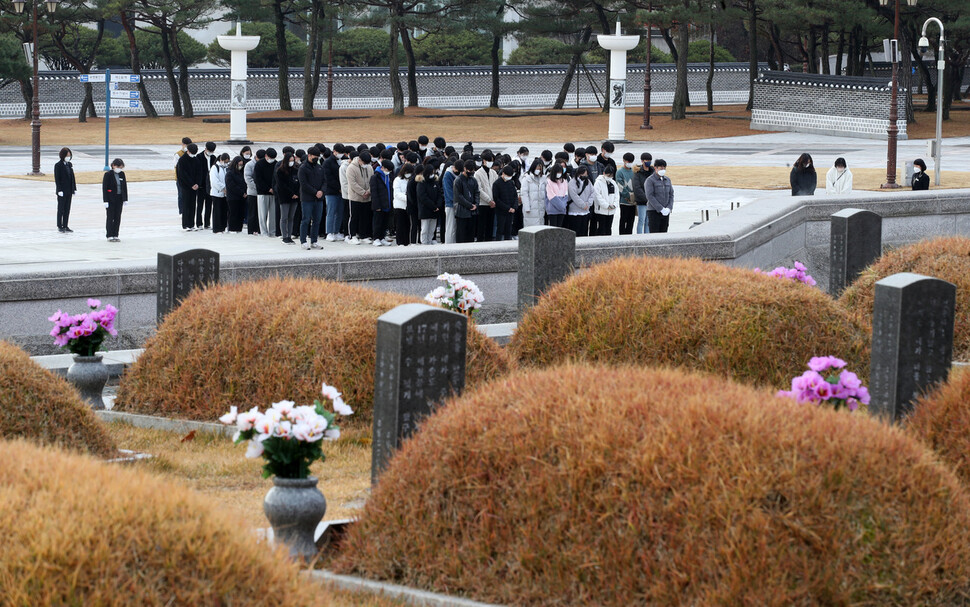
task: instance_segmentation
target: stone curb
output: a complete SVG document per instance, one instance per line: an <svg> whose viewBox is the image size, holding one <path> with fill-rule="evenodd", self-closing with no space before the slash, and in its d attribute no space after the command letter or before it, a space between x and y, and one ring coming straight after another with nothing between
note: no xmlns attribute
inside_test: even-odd
<svg viewBox="0 0 970 607"><path fill-rule="evenodd" d="M93 411L104 422L121 422L128 423L136 427L186 434L192 431L198 431L219 434L231 437L235 432L235 426L226 426L218 423L214 423L172 419L160 417L107 410Z"/></svg>
<svg viewBox="0 0 970 607"><path fill-rule="evenodd" d="M495 604L489 604L447 595L430 592L399 585L364 579L359 577L336 574L325 570L314 570L308 572L309 576L317 580L329 583L340 589L359 592L361 591L390 598L403 600L409 604L424 607L503 607Z"/></svg>

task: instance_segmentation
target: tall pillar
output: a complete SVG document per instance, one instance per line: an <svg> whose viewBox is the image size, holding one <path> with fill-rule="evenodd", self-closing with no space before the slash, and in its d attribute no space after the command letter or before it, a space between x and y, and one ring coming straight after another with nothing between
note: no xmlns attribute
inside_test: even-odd
<svg viewBox="0 0 970 607"><path fill-rule="evenodd" d="M610 51L610 85L607 94L609 98L609 118L608 139L615 142L625 141L625 121L627 65L627 52L636 47L640 39L639 35L621 35L620 21L616 21L616 35L598 35L597 40L601 47Z"/></svg>
<svg viewBox="0 0 970 607"><path fill-rule="evenodd" d="M236 36L219 36L218 41L221 47L231 52L230 124L230 133L228 143L242 144L251 143L248 139L246 122L247 108L247 72L248 64L247 55L248 51L255 49L260 40L260 36L242 36L240 25L237 21Z"/></svg>

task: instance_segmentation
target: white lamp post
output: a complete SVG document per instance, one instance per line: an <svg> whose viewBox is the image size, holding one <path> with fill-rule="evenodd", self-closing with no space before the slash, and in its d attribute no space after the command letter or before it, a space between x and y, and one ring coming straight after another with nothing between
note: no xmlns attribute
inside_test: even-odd
<svg viewBox="0 0 970 607"><path fill-rule="evenodd" d="M940 182L942 147L942 116L944 89L945 57L945 44L944 25L939 19L932 17L924 22L920 39L918 43L918 47L921 53L929 50L929 43L926 33L928 25L932 22L936 23L940 30L937 67L937 101L936 142L934 158L935 180L935 185L939 186Z"/></svg>
<svg viewBox="0 0 970 607"><path fill-rule="evenodd" d="M219 36L218 41L221 47L231 52L231 81L230 104L230 134L228 143L244 144L251 143L248 139L246 122L247 106L247 52L256 48L260 40L260 36L242 36L240 22L237 22L236 36Z"/></svg>
<svg viewBox="0 0 970 607"><path fill-rule="evenodd" d="M608 138L612 141L625 141L625 100L627 69L627 52L632 49L639 43L640 35L621 35L620 22L616 21L616 35L603 34L596 37L601 47L610 51L610 86L607 94L609 102L609 119Z"/></svg>

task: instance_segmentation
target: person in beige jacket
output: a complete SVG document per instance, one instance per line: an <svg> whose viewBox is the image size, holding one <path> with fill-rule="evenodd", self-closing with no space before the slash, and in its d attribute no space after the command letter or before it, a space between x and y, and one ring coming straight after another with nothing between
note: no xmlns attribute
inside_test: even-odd
<svg viewBox="0 0 970 607"><path fill-rule="evenodd" d="M350 202L351 212L349 227L351 238L350 243L356 245L362 242L368 244L372 242L371 233L372 218L370 188L370 179L374 172L371 163L371 154L365 151L350 163L346 170L347 185L348 187L347 196Z"/></svg>
<svg viewBox="0 0 970 607"><path fill-rule="evenodd" d="M475 172L475 177L480 193L480 203L478 209L477 237L479 242L492 241L494 232L495 214L495 203L492 198L492 189L499 176L498 172L492 168L494 161L494 155L489 149L482 152L482 166Z"/></svg>

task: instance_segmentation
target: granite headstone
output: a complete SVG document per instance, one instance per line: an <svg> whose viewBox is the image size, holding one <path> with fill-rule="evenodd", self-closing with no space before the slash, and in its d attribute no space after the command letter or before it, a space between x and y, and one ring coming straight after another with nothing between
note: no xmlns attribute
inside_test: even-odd
<svg viewBox="0 0 970 607"><path fill-rule="evenodd" d="M518 230L518 308L520 316L529 307L535 304L541 294L554 284L565 279L574 272L576 249L576 236L573 230L549 226L531 226Z"/></svg>
<svg viewBox="0 0 970 607"><path fill-rule="evenodd" d="M951 366L956 288L952 283L912 273L899 273L876 282L872 329L872 350L870 379L871 411L885 420L894 423L911 412L916 398L937 383L946 380Z"/></svg>
<svg viewBox="0 0 970 607"><path fill-rule="evenodd" d="M219 282L220 257L218 252L204 249L193 249L173 255L158 253L157 260L157 322L161 323L165 316L173 309L195 288Z"/></svg>
<svg viewBox="0 0 970 607"><path fill-rule="evenodd" d="M372 483L376 480L401 442L415 431L419 422L428 415L449 396L460 394L464 388L467 332L467 318L461 314L423 304L406 304L397 307L378 318L374 398L372 448Z"/></svg>
<svg viewBox="0 0 970 607"><path fill-rule="evenodd" d="M831 216L830 263L829 293L834 297L838 297L846 287L852 283L864 269L882 255L882 217L875 212L851 208L841 210Z"/></svg>

